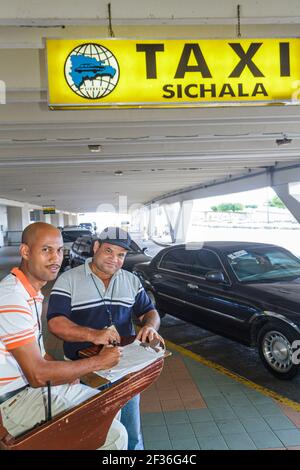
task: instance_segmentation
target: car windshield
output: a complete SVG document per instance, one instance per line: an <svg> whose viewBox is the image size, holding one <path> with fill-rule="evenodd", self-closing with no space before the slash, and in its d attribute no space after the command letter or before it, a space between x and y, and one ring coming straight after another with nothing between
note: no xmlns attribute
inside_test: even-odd
<svg viewBox="0 0 300 470"><path fill-rule="evenodd" d="M83 235L91 235L91 232L87 230L69 230L67 231L63 231L62 234L64 243L65 242L73 242L79 237Z"/></svg>
<svg viewBox="0 0 300 470"><path fill-rule="evenodd" d="M229 264L238 280L243 283L256 282L273 282L285 280L291 280L300 277L300 260L290 252L279 248L256 248L254 249L244 249L227 254L227 259Z"/></svg>

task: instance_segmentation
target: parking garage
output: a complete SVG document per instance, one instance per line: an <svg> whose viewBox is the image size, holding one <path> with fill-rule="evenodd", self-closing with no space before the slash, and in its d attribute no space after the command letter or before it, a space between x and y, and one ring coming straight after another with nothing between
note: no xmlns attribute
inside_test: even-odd
<svg viewBox="0 0 300 470"><path fill-rule="evenodd" d="M75 7L68 1L51 4L28 2L25 11L18 0L3 7L0 16L0 58L2 62L0 100L0 270L2 277L19 262L18 249L23 229L31 223L41 221L60 227L78 225L80 213L97 212L121 205L131 211L151 238L158 206L164 212L173 244L185 242L187 228L192 217L192 200L267 187L272 188L299 223L300 218L298 187L300 176L299 144L298 59L299 6L297 1L252 3L246 0L237 5L229 0L222 4L190 1L188 5L145 5L134 0L126 4L115 0L109 5L91 0ZM300 432L299 375L289 382L279 381L264 369L256 351L168 313L162 320L161 331L173 356L166 358L163 371L157 382L143 392L141 408L145 448L151 450L251 449L300 448ZM101 61L99 46L113 52L118 60L106 64L111 90L99 98L98 68ZM61 359L61 343L47 333L48 348ZM73 93L74 85L83 86L81 74L94 83L88 92ZM75 49L78 58L85 54L89 58L75 64L76 72L69 76L73 66L72 53ZM156 253L161 248L150 239L143 246Z"/></svg>

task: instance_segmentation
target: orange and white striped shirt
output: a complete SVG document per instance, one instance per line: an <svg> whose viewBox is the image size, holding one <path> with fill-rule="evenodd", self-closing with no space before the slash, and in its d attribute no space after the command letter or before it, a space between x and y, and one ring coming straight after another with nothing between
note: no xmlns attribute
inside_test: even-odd
<svg viewBox="0 0 300 470"><path fill-rule="evenodd" d="M36 341L40 344L41 354L45 354L40 328L43 296L40 292L36 292L22 271L15 267L9 275L4 278L0 283L0 396L6 393L20 388L28 383L26 378L17 362L11 353L12 350L31 342Z"/></svg>

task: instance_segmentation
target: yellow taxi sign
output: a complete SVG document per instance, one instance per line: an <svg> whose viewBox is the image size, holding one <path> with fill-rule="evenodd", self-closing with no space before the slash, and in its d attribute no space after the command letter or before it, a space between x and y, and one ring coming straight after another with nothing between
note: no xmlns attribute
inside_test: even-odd
<svg viewBox="0 0 300 470"><path fill-rule="evenodd" d="M247 104L297 103L300 95L300 39L281 39L175 40L131 40L111 39L59 40L51 39L47 40L48 88L48 104L51 109L71 109L97 107L145 107L202 106Z"/></svg>

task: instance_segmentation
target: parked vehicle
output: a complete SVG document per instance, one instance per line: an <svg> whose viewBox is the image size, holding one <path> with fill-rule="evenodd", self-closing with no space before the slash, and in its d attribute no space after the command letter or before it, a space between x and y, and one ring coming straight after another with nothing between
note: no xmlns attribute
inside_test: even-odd
<svg viewBox="0 0 300 470"><path fill-rule="evenodd" d="M61 269L65 269L66 267L70 265L70 250L74 242L78 237L83 235L87 235L91 236L91 231L80 227L78 226L71 226L67 227L66 225L61 231L63 239L64 245L64 257Z"/></svg>
<svg viewBox="0 0 300 470"><path fill-rule="evenodd" d="M84 235L77 238L75 242L73 243L69 253L70 259L70 265L72 268L80 265L84 263L86 259L93 256L93 245L98 238L90 235ZM146 254L146 249L142 249L138 246L136 242L132 241L131 246L131 250L127 252L124 263L123 268L129 271L132 271L135 264L142 262L148 261L152 258Z"/></svg>
<svg viewBox="0 0 300 470"><path fill-rule="evenodd" d="M263 364L273 375L280 379L290 379L296 375L299 366L293 355L293 347L297 346L296 340L300 340L300 260L286 249L273 245L258 243L234 242L206 242L200 246L196 244L171 246L161 251L149 262L136 265L134 269L161 314L167 313L244 344L257 347Z"/></svg>

